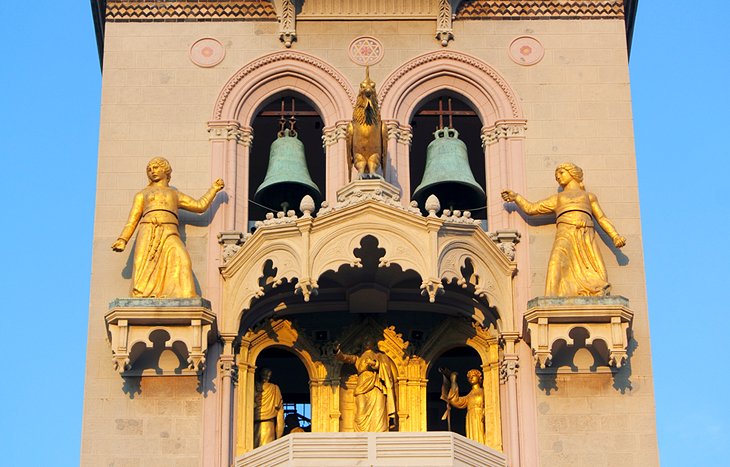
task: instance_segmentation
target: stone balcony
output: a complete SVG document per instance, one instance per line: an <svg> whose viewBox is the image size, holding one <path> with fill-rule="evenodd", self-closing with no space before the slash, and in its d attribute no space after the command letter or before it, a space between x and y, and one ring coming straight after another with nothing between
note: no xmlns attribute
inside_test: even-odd
<svg viewBox="0 0 730 467"><path fill-rule="evenodd" d="M452 432L430 432L416 433L412 432L360 433L347 433L293 433L271 443L240 456L235 463L235 467L336 467L362 466L383 467L405 467L409 466L430 467L454 466L465 467L507 467L506 456L502 453Z"/></svg>

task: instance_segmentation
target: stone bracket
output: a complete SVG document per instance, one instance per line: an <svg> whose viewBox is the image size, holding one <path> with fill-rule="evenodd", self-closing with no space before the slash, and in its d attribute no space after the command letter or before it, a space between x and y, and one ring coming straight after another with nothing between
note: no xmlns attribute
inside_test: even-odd
<svg viewBox="0 0 730 467"><path fill-rule="evenodd" d="M528 301L528 309L525 316L530 338L530 343L537 364L541 369L551 365L552 356L552 346L558 340L562 339L569 343L573 340L570 334L573 329L580 327L586 329L589 335L586 344L590 344L597 340L603 340L609 349L609 365L620 369L627 359L628 333L634 314L628 307L628 299L621 296L606 296L604 297L538 297Z"/></svg>
<svg viewBox="0 0 730 467"><path fill-rule="evenodd" d="M209 342L217 336L216 317L211 310L210 302L201 298L172 299L136 298L122 298L111 301L109 311L104 317L112 349L115 368L120 374L135 370L134 363L130 358L132 347L138 343L143 343L148 349L153 347L151 336L154 331L163 330L170 336L165 342L165 349L173 350L173 344L180 342L184 345L189 369L200 374L205 366L205 357ZM179 350L179 346L174 349Z"/></svg>

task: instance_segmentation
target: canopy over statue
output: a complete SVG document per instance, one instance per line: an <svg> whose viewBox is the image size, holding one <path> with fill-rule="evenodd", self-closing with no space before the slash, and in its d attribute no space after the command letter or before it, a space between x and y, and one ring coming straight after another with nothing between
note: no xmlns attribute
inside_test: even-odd
<svg viewBox="0 0 730 467"><path fill-rule="evenodd" d="M527 215L556 214L557 232L548 264L545 296L597 296L608 295L610 291L605 265L597 243L594 227L594 219L611 238L615 247L620 248L626 244L626 239L618 233L601 208L595 195L586 191L583 182L583 170L573 163L563 163L556 168L555 177L562 190L558 193L536 203L532 203L513 191L508 190L502 191L502 198L506 201L515 203Z"/></svg>
<svg viewBox="0 0 730 467"><path fill-rule="evenodd" d="M197 296L190 257L180 237L178 229L178 208L197 213L206 211L219 191L225 186L223 180L217 179L210 188L200 199L196 200L169 186L172 170L171 166L167 160L161 157L156 157L149 162L146 169L149 185L136 194L128 219L119 237L112 245L113 251L123 251L135 230L139 225L134 255L131 296L135 297L170 298L188 298Z"/></svg>

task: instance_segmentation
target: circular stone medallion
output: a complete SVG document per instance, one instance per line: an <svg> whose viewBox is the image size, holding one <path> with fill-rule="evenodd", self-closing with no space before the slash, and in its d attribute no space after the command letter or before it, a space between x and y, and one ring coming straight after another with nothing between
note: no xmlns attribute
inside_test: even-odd
<svg viewBox="0 0 730 467"><path fill-rule="evenodd" d="M383 57L383 47L380 41L373 37L369 36L362 36L354 39L350 44L348 48L348 54L351 61L359 65L372 65L381 61Z"/></svg>
<svg viewBox="0 0 730 467"><path fill-rule="evenodd" d="M198 66L203 67L212 67L220 63L225 58L225 49L221 43L217 40L212 38L202 38L193 43L190 49L189 53L191 61Z"/></svg>
<svg viewBox="0 0 730 467"><path fill-rule="evenodd" d="M544 48L540 42L535 38L531 36L520 36L513 40L509 47L509 55L512 60L518 64L526 66L533 65L539 62L544 57Z"/></svg>

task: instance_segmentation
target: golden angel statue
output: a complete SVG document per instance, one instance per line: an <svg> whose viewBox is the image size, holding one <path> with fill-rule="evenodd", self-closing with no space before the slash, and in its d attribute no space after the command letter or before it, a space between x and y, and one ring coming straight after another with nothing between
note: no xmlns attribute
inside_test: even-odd
<svg viewBox="0 0 730 467"><path fill-rule="evenodd" d="M272 371L267 368L262 368L259 373L259 377L255 383L254 406L254 447L262 446L284 436L285 422L283 405L283 401L280 389L276 384L270 382Z"/></svg>
<svg viewBox="0 0 730 467"><path fill-rule="evenodd" d="M353 165L355 167L360 178L373 178L378 177L377 170L381 167L383 179L385 175L385 158L387 150L388 133L385 123L381 120L375 84L369 77L369 67L366 67L366 78L361 82L355 106L353 112L353 120L347 125L346 140L348 164L348 177L351 177Z"/></svg>
<svg viewBox="0 0 730 467"><path fill-rule="evenodd" d="M136 194L127 222L118 239L112 244L112 249L119 252L123 251L135 230L138 230L133 262L132 297L177 298L197 297L190 258L178 231L178 208L197 213L206 211L219 191L223 189L225 183L220 179L216 180L208 191L198 201L169 186L172 170L168 161L160 156L149 161L146 170L150 185Z"/></svg>
<svg viewBox="0 0 730 467"><path fill-rule="evenodd" d="M555 213L556 217L557 232L548 264L545 296L597 296L608 295L610 291L605 265L597 243L594 225L594 219L611 238L615 247L620 248L626 244L626 239L618 233L601 208L595 195L585 190L582 169L571 163L562 163L555 169L555 177L562 190L558 193L536 203L532 203L516 193L509 190L502 191L502 198L506 201L515 203L526 215L534 215Z"/></svg>
<svg viewBox="0 0 730 467"><path fill-rule="evenodd" d="M451 406L462 409L467 409L466 420L466 437L483 444L486 444L485 414L485 403L482 372L477 369L472 369L467 372L467 379L472 387L471 391L465 396L460 396L457 380L458 372L453 372L445 368L438 368L443 377L441 398L447 402L447 410L444 417L450 417L449 408Z"/></svg>
<svg viewBox="0 0 730 467"><path fill-rule="evenodd" d="M363 345L363 353L359 356L342 353L338 346L334 357L343 362L353 364L358 374L357 385L354 392L355 402L355 420L354 426L356 432L389 432L389 418L395 415L396 410L395 403L395 379L389 366L388 357L378 350L374 341L368 338Z"/></svg>

